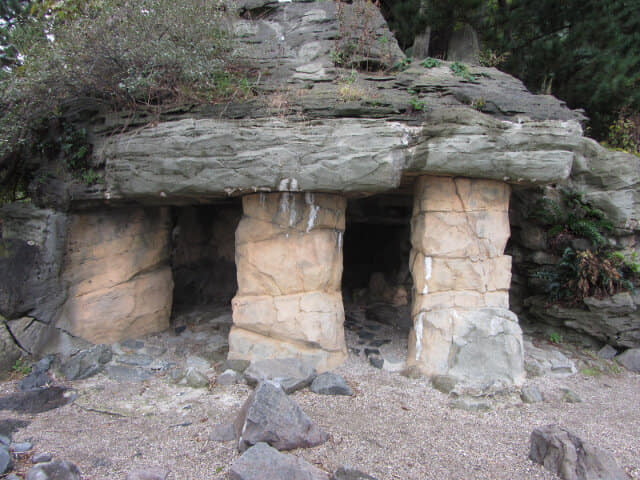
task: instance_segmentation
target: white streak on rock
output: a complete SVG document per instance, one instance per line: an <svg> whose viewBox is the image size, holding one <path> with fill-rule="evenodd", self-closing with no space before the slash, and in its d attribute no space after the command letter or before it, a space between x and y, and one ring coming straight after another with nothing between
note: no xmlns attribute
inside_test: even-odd
<svg viewBox="0 0 640 480"><path fill-rule="evenodd" d="M423 321L424 313L425 312L421 312L418 317L415 327L416 343L416 354L415 358L417 362L420 357L422 350Z"/></svg>
<svg viewBox="0 0 640 480"><path fill-rule="evenodd" d="M423 289L422 294L424 295L428 294L428 287L427 283L430 278L431 278L432 274L432 257L425 257L424 260L425 285Z"/></svg>
<svg viewBox="0 0 640 480"><path fill-rule="evenodd" d="M310 205L309 216L306 232L308 233L314 226L317 215L320 209L320 206L316 205Z"/></svg>

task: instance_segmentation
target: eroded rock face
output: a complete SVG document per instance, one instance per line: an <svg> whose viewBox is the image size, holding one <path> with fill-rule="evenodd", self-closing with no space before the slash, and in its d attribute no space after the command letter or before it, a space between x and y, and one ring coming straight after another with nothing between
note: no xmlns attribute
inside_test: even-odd
<svg viewBox="0 0 640 480"><path fill-rule="evenodd" d="M508 293L511 277L511 258L503 254L509 234L508 209L510 187L504 182L441 177L421 177L416 182L414 213L412 220L412 238L411 271L414 279L415 295L412 311L414 325L409 338L408 364L417 366L429 376L449 375L467 384L489 384L496 382L519 385L524 379L522 335L516 316L508 310Z"/></svg>
<svg viewBox="0 0 640 480"><path fill-rule="evenodd" d="M62 308L56 326L93 343L110 343L162 330L168 327L172 301L173 285L171 270L168 264L169 218L167 209L117 209L72 215L71 219L62 279L67 285L67 299Z"/></svg>
<svg viewBox="0 0 640 480"><path fill-rule="evenodd" d="M238 274L238 292L232 303L234 325L229 338L229 358L256 360L267 358L299 357L310 360L321 372L342 362L347 355L343 328L344 316L340 286L342 271L342 238L344 230L345 199L334 195L284 192L279 194L258 194L243 197L243 217L236 232L236 262Z"/></svg>

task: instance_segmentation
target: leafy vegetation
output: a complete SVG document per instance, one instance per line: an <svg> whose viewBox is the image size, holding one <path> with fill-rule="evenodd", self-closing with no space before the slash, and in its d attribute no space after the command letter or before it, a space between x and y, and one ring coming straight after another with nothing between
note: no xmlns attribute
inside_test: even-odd
<svg viewBox="0 0 640 480"><path fill-rule="evenodd" d="M470 73L468 66L462 63L458 62L453 62L449 67L452 72L457 76L462 78L467 81L472 82L476 81L476 77Z"/></svg>
<svg viewBox="0 0 640 480"><path fill-rule="evenodd" d="M434 58L429 57L422 62L421 61L421 65L426 68L436 68L441 66L443 63L439 60Z"/></svg>
<svg viewBox="0 0 640 480"><path fill-rule="evenodd" d="M11 0L0 13L11 20L2 26L3 63L5 67L0 73L0 182L6 191L12 190L30 174L24 158L48 153L41 148L52 124L63 124L62 120L69 112L88 111L104 108L148 109L159 112L165 106L188 102L204 103L251 95L251 83L247 80L244 68L234 53L232 38L226 28L226 9L223 0L187 0L180 2L169 0L39 0L31 2ZM90 153L81 138L86 132L69 130L66 126L61 130L59 146L67 166L89 184L98 181L96 174L91 172L87 160ZM45 142L51 148L51 138Z"/></svg>
<svg viewBox="0 0 640 480"><path fill-rule="evenodd" d="M544 281L551 301L560 301L572 304L577 304L587 297L600 297L609 296L621 291L634 289L634 283L640 279L640 267L634 255L628 257L622 252L614 250L606 241L606 234L612 231L613 227L602 211L596 208L578 192L570 190L563 190L560 204L545 197L539 201L536 209L530 216L547 229L547 244L552 252L561 258L555 266L534 272L534 277Z"/></svg>

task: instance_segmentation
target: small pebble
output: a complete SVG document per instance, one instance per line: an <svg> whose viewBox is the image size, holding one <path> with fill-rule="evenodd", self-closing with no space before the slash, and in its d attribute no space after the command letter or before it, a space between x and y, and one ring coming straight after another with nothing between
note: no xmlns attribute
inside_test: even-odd
<svg viewBox="0 0 640 480"><path fill-rule="evenodd" d="M25 453L32 449L33 445L29 442L21 442L19 443L12 443L10 446L10 450L14 453Z"/></svg>
<svg viewBox="0 0 640 480"><path fill-rule="evenodd" d="M50 453L42 452L40 453L34 454L31 460L33 464L43 463L48 462L52 460L52 456Z"/></svg>

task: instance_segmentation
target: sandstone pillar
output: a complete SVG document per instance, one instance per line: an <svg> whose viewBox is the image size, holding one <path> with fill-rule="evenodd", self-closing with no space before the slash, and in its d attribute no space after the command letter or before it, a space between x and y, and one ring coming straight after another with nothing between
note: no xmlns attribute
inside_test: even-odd
<svg viewBox="0 0 640 480"><path fill-rule="evenodd" d="M248 195L243 197L243 216L236 232L236 259L238 291L232 302L234 325L229 336L229 358L254 360L258 359L294 356L312 361L319 371L330 369L342 362L347 354L343 325L344 313L340 288L342 272L342 241L345 224L346 199L337 195L283 192Z"/></svg>
<svg viewBox="0 0 640 480"><path fill-rule="evenodd" d="M424 176L416 181L411 239L412 247L410 264L415 288L412 315L414 327L410 333L408 363L418 366L426 375L452 375L467 385L520 384L524 379L522 336L516 315L509 311L508 297L511 275L511 258L503 254L510 232L508 214L510 186L500 181Z"/></svg>
<svg viewBox="0 0 640 480"><path fill-rule="evenodd" d="M110 343L168 329L172 305L173 287L172 273L169 264L169 246L170 216L167 208L131 208L127 209L112 209L71 215L65 257L63 264L62 279L66 288L67 296L57 320L56 326L93 343Z"/></svg>

